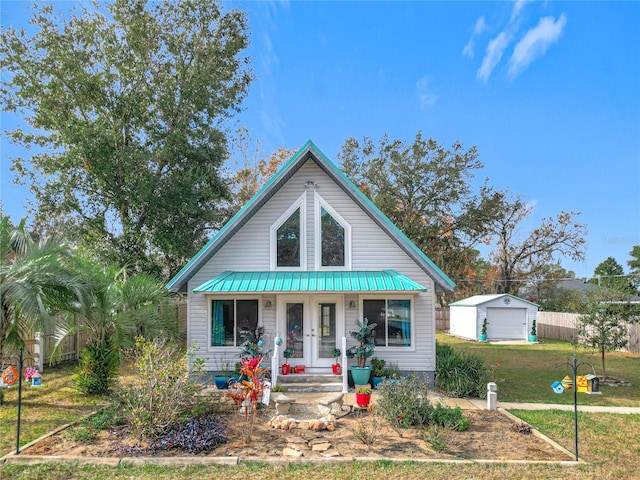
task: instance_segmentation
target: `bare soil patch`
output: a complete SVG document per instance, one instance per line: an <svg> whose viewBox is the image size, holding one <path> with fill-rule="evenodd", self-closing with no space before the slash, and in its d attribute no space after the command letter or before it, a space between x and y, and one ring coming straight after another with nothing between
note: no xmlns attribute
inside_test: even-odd
<svg viewBox="0 0 640 480"><path fill-rule="evenodd" d="M359 440L354 433L358 426L371 430L374 417L370 412L351 412L346 409L337 413L337 424L333 431L322 430L317 432L307 429L277 430L267 424L275 414L273 407L262 407L256 418L251 442L244 444L242 432L247 428L244 416L233 412L226 412L223 417L227 432L228 441L207 453L195 456L230 456L253 460L280 458L324 459L335 457L353 458L362 457L401 459L474 459L564 461L571 459L548 443L532 434L519 433L514 428L514 422L502 413L483 410L468 410L464 415L471 420L469 430L462 432L447 431L441 440L445 448L439 452L432 448L427 435L418 429L410 429L401 437L381 420L377 419L375 443L369 447ZM102 431L96 440L85 442L74 442L63 432L48 438L24 450L22 455L57 455L90 457L116 457L183 456L183 451L172 450L155 453L122 453L122 440L111 431ZM304 428L309 420L320 418L315 405L293 404L288 416L301 422ZM131 441L124 439L125 444L133 445Z"/></svg>

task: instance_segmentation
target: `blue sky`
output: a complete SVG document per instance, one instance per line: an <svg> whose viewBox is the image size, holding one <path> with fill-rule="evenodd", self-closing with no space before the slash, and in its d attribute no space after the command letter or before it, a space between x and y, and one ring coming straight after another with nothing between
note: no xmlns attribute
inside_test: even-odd
<svg viewBox="0 0 640 480"><path fill-rule="evenodd" d="M349 136L379 138L384 134L411 142L418 130L447 146L458 140L466 147L476 146L486 167L477 176L478 185L487 177L494 188L511 190L536 205L528 227L563 210L583 212L578 219L589 226L586 261L577 264L565 259L562 266L589 277L598 263L613 255L625 268L632 246L640 243L640 27L640 2L309 2L230 2L248 12L251 32L250 56L256 78L237 125L245 125L265 156L279 147L297 148L310 138L330 159L335 159L341 145ZM2 199L5 211L17 219L24 214L23 205L28 192L10 185L7 155L15 154L2 137ZM27 8L22 2L2 2L3 24L23 24ZM13 120L4 116L2 129L11 128Z"/></svg>

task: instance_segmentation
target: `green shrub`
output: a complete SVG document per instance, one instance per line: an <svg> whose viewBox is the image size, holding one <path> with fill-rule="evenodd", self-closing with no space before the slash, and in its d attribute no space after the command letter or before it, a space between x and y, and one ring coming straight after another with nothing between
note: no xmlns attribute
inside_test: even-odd
<svg viewBox="0 0 640 480"><path fill-rule="evenodd" d="M150 342L138 336L136 340L136 351L133 366L135 375L132 383L120 392L124 413L130 433L139 440L155 440L186 414L192 411L197 406L199 387L190 378L191 374L200 373L201 364L192 361L192 368L189 372L189 364L192 357L190 352L184 352L179 346L170 344L166 340L156 339ZM198 365L194 370L193 364Z"/></svg>
<svg viewBox="0 0 640 480"><path fill-rule="evenodd" d="M411 374L410 376L397 380L385 380L379 385L377 407L380 414L401 437L406 429L416 425L421 426L428 423L431 415L431 410L428 398L428 392L429 382L428 378Z"/></svg>
<svg viewBox="0 0 640 480"><path fill-rule="evenodd" d="M442 427L437 425L432 425L427 428L423 430L421 435L424 441L426 441L434 451L438 452L442 452L446 450L448 446L450 439L448 431Z"/></svg>
<svg viewBox="0 0 640 480"><path fill-rule="evenodd" d="M432 410L431 413L430 424L438 426L449 430L464 431L468 429L469 425L469 419L463 417L463 412L460 407L449 407L438 403Z"/></svg>
<svg viewBox="0 0 640 480"><path fill-rule="evenodd" d="M457 351L447 345L437 344L436 351L436 388L447 395L458 398L465 397L475 397L486 398L486 385L489 381L491 377L491 371L482 358L476 355Z"/></svg>
<svg viewBox="0 0 640 480"><path fill-rule="evenodd" d="M95 341L86 345L82 350L80 356L79 365L74 376L74 382L76 387L82 394L89 395L102 395L110 393L113 385L118 374L118 369L120 361L120 353L111 340L107 339L103 341Z"/></svg>

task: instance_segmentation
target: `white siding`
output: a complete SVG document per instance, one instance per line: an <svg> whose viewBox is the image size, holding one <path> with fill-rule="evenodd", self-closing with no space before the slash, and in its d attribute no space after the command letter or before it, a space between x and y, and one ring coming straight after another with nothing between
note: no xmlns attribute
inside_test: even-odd
<svg viewBox="0 0 640 480"><path fill-rule="evenodd" d="M402 296L412 300L413 314L414 342L411 349L387 349L378 347L374 355L398 364L400 370L433 371L435 367L435 326L434 281L420 268L313 162L308 161L214 256L211 260L198 271L188 283L188 292L226 270L245 271L267 271L270 267L269 228L305 191L307 195L306 270L313 270L315 265L314 230L314 188L306 188L305 184L310 180L315 181L318 193L352 226L352 270L376 270L393 269L426 286L427 292ZM213 352L207 346L209 313L205 295L189 293L188 339L200 347L200 354L206 361L208 369L214 369ZM353 343L349 332L355 328L355 320L359 317L360 297L355 295L345 295L346 334L349 346ZM272 307L269 311L262 308L267 297L260 297L261 319L271 349L276 325L276 300L272 294ZM357 301L358 309L347 308L351 300Z"/></svg>
<svg viewBox="0 0 640 480"><path fill-rule="evenodd" d="M473 340L477 340L480 332L481 324L479 328L477 321L477 311L476 307L460 306L452 306L450 309L450 333L456 336Z"/></svg>
<svg viewBox="0 0 640 480"><path fill-rule="evenodd" d="M521 315L517 329L521 332L517 338L522 339L527 339L531 328L532 321L537 315L537 307L525 301L509 296L510 302L505 304L503 298L499 298L474 306L451 306L451 312L450 319L451 325L450 330L452 334L465 338L472 339L477 339L482 327L483 322L487 317L489 322L491 321L488 311L507 310L513 309L526 311L525 316ZM488 325L488 339L498 339L494 336L492 337L492 328ZM513 334L509 334L509 338L513 338ZM521 324L526 321L526 326Z"/></svg>

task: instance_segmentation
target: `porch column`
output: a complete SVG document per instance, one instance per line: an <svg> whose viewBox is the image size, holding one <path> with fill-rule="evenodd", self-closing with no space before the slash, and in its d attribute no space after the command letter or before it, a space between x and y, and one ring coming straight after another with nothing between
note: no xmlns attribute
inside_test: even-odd
<svg viewBox="0 0 640 480"><path fill-rule="evenodd" d="M273 354L271 360L271 386L273 387L277 385L278 371L279 346L278 341L276 341L280 338L276 336L274 339L274 345Z"/></svg>
<svg viewBox="0 0 640 480"><path fill-rule="evenodd" d="M343 367L342 372L342 377L343 387L342 392L347 394L348 390L348 363L346 351L347 345L346 337L343 336L342 339L341 349L342 353L342 363Z"/></svg>

